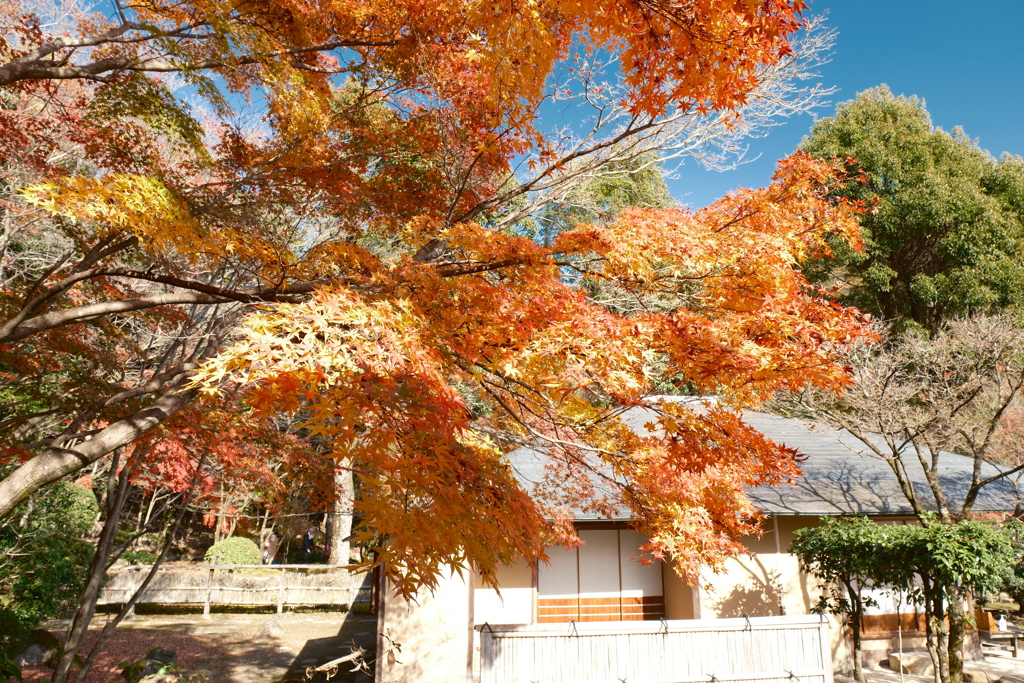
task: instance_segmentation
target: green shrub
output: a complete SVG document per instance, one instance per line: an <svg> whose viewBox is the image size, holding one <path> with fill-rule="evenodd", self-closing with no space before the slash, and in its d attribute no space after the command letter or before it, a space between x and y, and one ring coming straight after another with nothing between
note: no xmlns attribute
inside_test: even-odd
<svg viewBox="0 0 1024 683"><path fill-rule="evenodd" d="M241 537L231 537L217 543L206 551L205 560L212 564L239 564L248 565L261 564L261 554L258 546L252 540Z"/></svg>
<svg viewBox="0 0 1024 683"><path fill-rule="evenodd" d="M154 564L158 558L157 554L146 551L125 551L120 558L130 564L136 564L147 565Z"/></svg>
<svg viewBox="0 0 1024 683"><path fill-rule="evenodd" d="M58 482L41 490L29 502L18 507L0 528L0 555L6 562L0 574L0 652L9 657L16 655L30 630L43 620L68 617L87 573L94 549L92 544L83 538L90 530L99 511L94 494L84 487L64 482Z"/></svg>
<svg viewBox="0 0 1024 683"><path fill-rule="evenodd" d="M95 495L91 490L80 485L63 482L59 482L54 485L57 490L57 495L65 500L66 520L65 533L78 537L85 536L91 530L99 515L99 508Z"/></svg>

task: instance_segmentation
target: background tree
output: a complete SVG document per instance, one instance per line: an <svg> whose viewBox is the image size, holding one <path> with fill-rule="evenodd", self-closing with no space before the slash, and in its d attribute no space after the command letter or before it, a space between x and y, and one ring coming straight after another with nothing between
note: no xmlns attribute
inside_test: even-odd
<svg viewBox="0 0 1024 683"><path fill-rule="evenodd" d="M85 578L93 548L89 540L90 532L99 514L98 504L89 487L61 482L16 509L13 521L0 528L0 653L13 660L31 629L43 620L65 618L70 615L78 590Z"/></svg>
<svg viewBox="0 0 1024 683"><path fill-rule="evenodd" d="M835 116L819 120L799 148L819 158L846 158L851 181L836 192L836 196L864 201L875 208L862 217L865 250L859 252L838 246L835 259L815 263L807 272L812 280L837 283L846 301L882 318L920 325L934 333L947 318L1017 307L1022 301L1024 270L1021 247L1024 231L1024 164L1019 157L1006 155L996 161L957 127L951 134L934 127L922 99L892 95L885 85L860 93L856 99L838 105Z"/></svg>
<svg viewBox="0 0 1024 683"><path fill-rule="evenodd" d="M863 345L849 356L855 384L842 396L812 389L794 394L781 395L773 405L776 411L813 417L850 432L866 455L881 459L889 466L908 504L922 525L938 536L927 544L949 543L950 552L965 552L948 560L951 566L975 564L980 576L993 567L980 567L988 540L978 539L977 556L970 561L965 539L977 530L972 527L945 528L971 521L984 488L1003 481L1004 494L1024 469L1019 457L1009 462L998 438L1000 426L1024 385L1024 334L1013 317L1005 316L980 316L946 323L930 338L922 332L886 336L883 343ZM931 618L944 603L934 595L946 595L949 635L941 624L935 626L940 642L937 666L953 683L959 683L962 675L962 651L968 614L964 614L965 580L941 569L942 559L934 566L919 565L918 573L926 582L935 581ZM942 479L945 453L959 453L974 461L969 481L958 481L952 486ZM914 486L923 474L925 487ZM986 463L997 465L997 470L983 468Z"/></svg>

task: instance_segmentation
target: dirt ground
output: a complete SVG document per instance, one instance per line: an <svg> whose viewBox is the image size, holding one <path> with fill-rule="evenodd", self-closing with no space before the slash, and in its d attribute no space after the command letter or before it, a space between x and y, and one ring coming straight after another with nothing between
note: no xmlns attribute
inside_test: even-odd
<svg viewBox="0 0 1024 683"><path fill-rule="evenodd" d="M368 659L372 660L376 625L376 615L336 612L315 612L311 613L263 614L214 614L209 620L197 615L140 615L123 622L109 641L86 679L86 683L124 683L117 666L122 661L137 661L153 648L164 647L176 651L180 671L186 675L202 675L208 683L271 683L277 681L303 681L306 668L311 665L319 665L350 653L354 644L369 649ZM43 665L23 668L24 682L41 683L50 679L51 670ZM362 674L349 673L350 666L342 665L340 673L331 679L332 683L367 683L373 679ZM106 620L106 615L100 615L94 621L84 644L88 649ZM280 624L279 635L255 635L272 617ZM62 625L56 624L49 629L63 640ZM327 681L325 674L318 674L312 681L319 683Z"/></svg>

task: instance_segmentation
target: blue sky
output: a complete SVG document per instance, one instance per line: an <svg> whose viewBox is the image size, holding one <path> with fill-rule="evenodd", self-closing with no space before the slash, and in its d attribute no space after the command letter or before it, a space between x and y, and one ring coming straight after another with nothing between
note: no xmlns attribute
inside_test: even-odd
<svg viewBox="0 0 1024 683"><path fill-rule="evenodd" d="M925 99L934 124L948 131L958 124L985 149L997 156L1004 151L1024 155L1024 44L1020 32L1024 22L1024 3L1020 0L991 0L974 5L946 0L811 0L811 14L828 10L828 23L839 33L832 61L821 69L822 82L839 88L830 105L820 110L819 117L832 114L835 103L851 99L860 91L884 83L896 94L916 95ZM718 173L688 163L669 186L679 202L696 207L706 205L735 187L757 187L768 183L776 160L791 152L810 128L813 119L805 115L773 129L766 138L751 141L749 156L761 155L759 159L730 172Z"/></svg>

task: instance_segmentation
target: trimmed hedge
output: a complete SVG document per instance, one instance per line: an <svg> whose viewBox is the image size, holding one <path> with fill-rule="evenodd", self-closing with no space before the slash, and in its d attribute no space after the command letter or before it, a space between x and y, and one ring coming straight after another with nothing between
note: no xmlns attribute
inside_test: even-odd
<svg viewBox="0 0 1024 683"><path fill-rule="evenodd" d="M254 565L262 563L260 548L252 540L242 537L229 537L210 547L205 554L205 560L212 564L226 564Z"/></svg>

